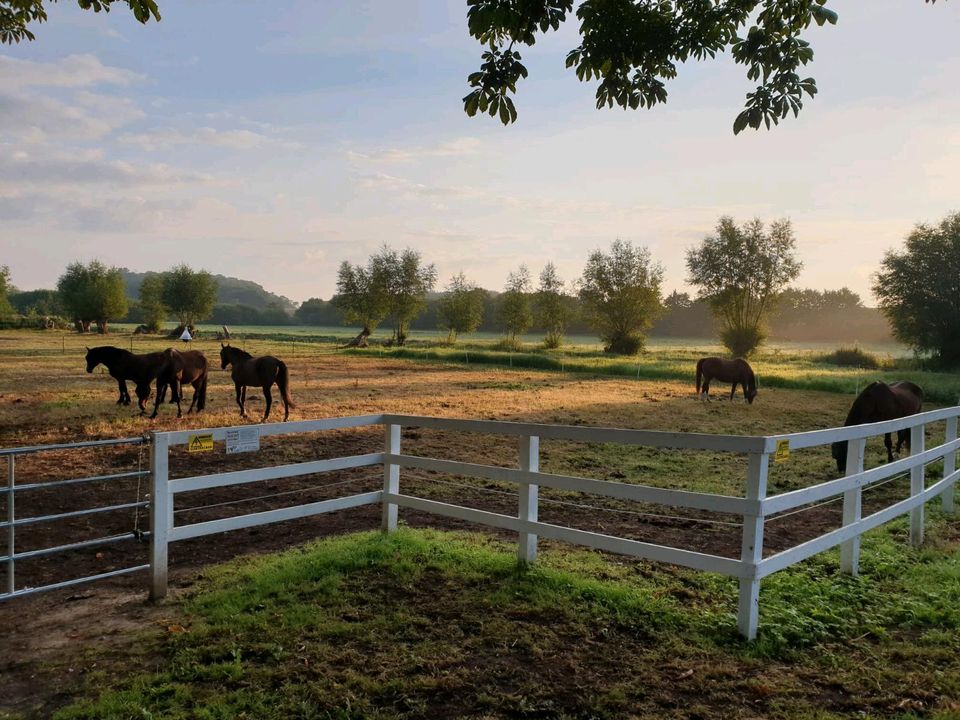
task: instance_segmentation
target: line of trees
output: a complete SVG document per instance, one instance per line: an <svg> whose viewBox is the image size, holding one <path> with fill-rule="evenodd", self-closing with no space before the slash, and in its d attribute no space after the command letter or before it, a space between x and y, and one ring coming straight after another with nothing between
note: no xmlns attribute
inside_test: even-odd
<svg viewBox="0 0 960 720"><path fill-rule="evenodd" d="M107 266L96 260L88 263L76 262L70 264L58 280L56 292L42 291L26 293L34 311L39 307L67 318L79 332L88 332L94 328L100 333L108 333L109 322L123 319L128 313L130 304L126 295L125 284L120 268ZM195 271L183 264L162 273L149 273L142 283L139 292L139 312L148 331L159 332L165 319L171 316L176 317L181 327L190 327L209 316L217 296L217 283L207 271Z"/></svg>

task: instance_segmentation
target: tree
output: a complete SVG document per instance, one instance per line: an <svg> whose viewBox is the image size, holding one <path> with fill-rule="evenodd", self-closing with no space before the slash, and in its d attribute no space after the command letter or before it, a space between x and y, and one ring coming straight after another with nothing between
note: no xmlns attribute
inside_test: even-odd
<svg viewBox="0 0 960 720"><path fill-rule="evenodd" d="M874 277L873 291L879 301L879 306L891 324L895 337L918 350L931 353L936 361L944 367L960 367L960 317L957 313L957 300L960 295L960 212L949 215L936 226L918 224L907 237L903 252L888 251L881 263L881 268Z"/></svg>
<svg viewBox="0 0 960 720"><path fill-rule="evenodd" d="M612 243L609 254L598 250L591 253L579 283L579 297L592 327L599 333L607 352L633 355L643 348L646 331L662 310L660 292L664 269L652 260L648 250L617 239Z"/></svg>
<svg viewBox="0 0 960 720"><path fill-rule="evenodd" d="M332 302L323 300L319 298L310 298L302 303L295 312L294 316L298 323L310 325L322 326L327 325L335 325L339 320L336 307Z"/></svg>
<svg viewBox="0 0 960 720"><path fill-rule="evenodd" d="M732 125L735 135L745 128L776 125L791 112L798 115L805 94L813 98L818 89L813 77L801 78L797 71L813 59L813 50L802 36L811 25L837 24L838 15L827 7L827 0L676 0L672 2L642 2L635 0L583 0L576 11L582 43L566 55L566 67L573 68L579 81L597 80L596 108L619 106L624 109L650 108L667 100L666 81L677 76L677 65L690 59L703 60L729 51L735 62L746 67L748 80L760 82L746 97L745 107ZM510 95L516 93L517 82L528 75L516 46L532 46L540 35L559 28L573 11L573 0L468 0L468 32L485 47L480 68L467 78L473 90L463 98L466 114L487 113L507 124L515 121L518 115Z"/></svg>
<svg viewBox="0 0 960 720"><path fill-rule="evenodd" d="M548 262L539 276L539 286L535 297L536 317L536 324L545 331L544 347L549 348L559 348L573 315L573 308L570 303L571 298L564 293L564 284L552 262Z"/></svg>
<svg viewBox="0 0 960 720"><path fill-rule="evenodd" d="M139 290L139 305L143 323L151 333L159 333L162 328L162 324L169 312L163 301L165 280L163 275L155 273L150 273L142 281Z"/></svg>
<svg viewBox="0 0 960 720"><path fill-rule="evenodd" d="M14 309L9 300L8 296L12 288L10 281L10 271L8 265L0 266L0 318L5 318L14 315Z"/></svg>
<svg viewBox="0 0 960 720"><path fill-rule="evenodd" d="M369 272L373 286L382 290L387 314L393 326L393 341L398 345L404 345L409 330L410 322L426 308L426 296L435 285L437 274L434 264L423 265L420 254L409 247L400 253L385 245L370 259Z"/></svg>
<svg viewBox="0 0 960 720"><path fill-rule="evenodd" d="M361 332L349 345L364 347L369 336L386 316L387 308L385 290L380 282L381 278L375 280L373 272L369 269L343 261L338 268L337 293L331 301L342 314L344 324L361 324Z"/></svg>
<svg viewBox="0 0 960 720"><path fill-rule="evenodd" d="M448 331L448 340L451 344L456 342L458 335L474 332L480 325L483 319L485 291L468 282L464 274L461 272L453 277L439 301L438 308L439 327Z"/></svg>
<svg viewBox="0 0 960 720"><path fill-rule="evenodd" d="M497 303L497 317L500 324L507 336L507 343L514 346L518 344L521 336L530 328L533 322L533 317L530 301L531 284L529 271L526 265L520 265L517 271L509 273L504 292L499 297Z"/></svg>
<svg viewBox="0 0 960 720"><path fill-rule="evenodd" d="M24 40L33 41L35 37L28 27L28 23L40 23L48 20L43 0L0 0L0 43L11 44ZM159 22L161 18L158 7L154 0L78 0L78 4L82 9L109 12L111 5L116 2L122 2L128 6L138 21L145 24L152 18Z"/></svg>
<svg viewBox="0 0 960 720"><path fill-rule="evenodd" d="M720 340L736 356L747 356L762 344L767 335L766 321L780 291L799 275L802 264L794 255L796 241L789 220L774 221L767 233L759 218L737 227L733 219L725 216L719 220L715 235L706 237L698 247L687 252L688 281L699 288L699 298L708 302L720 327Z"/></svg>
<svg viewBox="0 0 960 720"><path fill-rule="evenodd" d="M217 298L218 284L211 274L205 270L195 271L185 264L181 264L162 274L163 282L162 303L172 314L176 316L181 327L192 327L198 322L210 316Z"/></svg>
<svg viewBox="0 0 960 720"><path fill-rule="evenodd" d="M108 268L99 261L93 261L86 266L78 261L68 265L63 275L59 278L57 288L64 307L80 333L89 331L91 324L95 323L99 333L108 333L108 321L126 316L128 308L123 279L120 270L115 267Z"/></svg>

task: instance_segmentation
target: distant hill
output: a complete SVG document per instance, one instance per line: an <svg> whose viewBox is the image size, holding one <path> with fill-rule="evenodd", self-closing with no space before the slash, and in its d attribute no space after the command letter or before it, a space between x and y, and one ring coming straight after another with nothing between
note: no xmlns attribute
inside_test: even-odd
<svg viewBox="0 0 960 720"><path fill-rule="evenodd" d="M296 304L287 297L271 293L255 282L217 274L213 276L218 284L217 305L241 305L263 310L269 305L278 306L290 315L296 310ZM125 283L127 296L132 299L137 300L142 281L150 273L138 273L121 267L121 273Z"/></svg>

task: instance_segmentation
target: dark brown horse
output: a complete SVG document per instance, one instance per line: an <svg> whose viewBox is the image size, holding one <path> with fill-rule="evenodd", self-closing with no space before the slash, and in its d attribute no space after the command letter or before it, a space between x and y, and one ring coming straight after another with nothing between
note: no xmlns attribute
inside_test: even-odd
<svg viewBox="0 0 960 720"><path fill-rule="evenodd" d="M888 384L876 381L867 386L855 399L843 426L850 426L896 419L920 412L924 395L922 389L917 385L907 380ZM837 464L838 472L845 473L847 457L848 441L832 443L832 455ZM905 443L909 446L909 429L898 430L897 455ZM893 462L893 452L891 434L886 432L884 440L889 462Z"/></svg>
<svg viewBox="0 0 960 720"><path fill-rule="evenodd" d="M262 421L266 421L270 413L272 402L271 388L274 383L278 386L285 409L284 422L288 419L289 409L294 406L289 393L289 375L287 367L283 361L271 356L255 357L239 348L221 344L221 366L223 370L232 365L231 375L235 384L237 405L239 405L241 417L245 417L246 386L261 387L265 396L266 406Z"/></svg>
<svg viewBox="0 0 960 720"><path fill-rule="evenodd" d="M165 396L168 385L172 393L171 401L177 404L177 418L182 416L181 400L183 395L182 386L189 384L193 386L194 390L192 401L187 414L191 414L195 407L199 414L205 407L208 377L208 362L201 351L179 351L169 348L162 353L164 360L164 365L157 379L157 396L151 420L157 417L159 407Z"/></svg>
<svg viewBox="0 0 960 720"><path fill-rule="evenodd" d="M108 369L109 374L117 380L119 391L118 405L130 405L131 401L127 387L126 380L135 382L139 408L142 415L146 413L145 403L149 396L151 383L156 379L164 367L166 360L163 353L134 354L124 349L111 346L87 347L86 360L87 373L91 373L100 363Z"/></svg>
<svg viewBox="0 0 960 720"><path fill-rule="evenodd" d="M740 384L746 401L751 405L757 394L757 384L754 372L748 363L742 358L731 360L715 357L708 357L698 360L696 367L696 388L699 397L709 401L709 388L712 380L732 383L730 398L732 402L738 384Z"/></svg>

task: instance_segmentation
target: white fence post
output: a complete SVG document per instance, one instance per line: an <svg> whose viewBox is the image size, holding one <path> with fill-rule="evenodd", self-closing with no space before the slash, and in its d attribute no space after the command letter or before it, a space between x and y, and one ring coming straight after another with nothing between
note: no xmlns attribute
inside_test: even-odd
<svg viewBox="0 0 960 720"><path fill-rule="evenodd" d="M924 542L924 505L920 504L910 511L910 541L913 546L918 547ZM925 488L925 466L921 463L911 468L910 472L911 482L911 496L915 496L923 492ZM925 440L924 425L920 424L910 429L910 452L912 456L923 452L925 447Z"/></svg>
<svg viewBox="0 0 960 720"><path fill-rule="evenodd" d="M161 599L167 595L168 573L168 535L172 506L172 499L168 486L168 462L169 442L166 434L153 432L151 436L150 457L152 486L150 502L151 531L150 558L151 577L150 598L154 600Z"/></svg>
<svg viewBox="0 0 960 720"><path fill-rule="evenodd" d="M841 571L854 576L858 575L859 569L860 545L860 536L858 535L841 544L840 555ZM843 496L843 513L842 522L844 526L857 522L862 518L862 488L858 486L845 492ZM863 472L866 438L850 439L847 444L847 453L845 475L849 476Z"/></svg>
<svg viewBox="0 0 960 720"><path fill-rule="evenodd" d="M8 526L7 539L7 592L11 594L15 592L15 554L16 549L15 540L15 486L16 464L15 455L11 454L7 457L8 467L7 517Z"/></svg>
<svg viewBox="0 0 960 720"><path fill-rule="evenodd" d="M387 460L384 464L384 480L383 493L399 494L400 466ZM400 454L401 434L401 425L390 424L385 426L385 452L394 455ZM390 532L396 530L398 519L398 504L388 502L384 499L382 505L382 532Z"/></svg>
<svg viewBox="0 0 960 720"><path fill-rule="evenodd" d="M535 523L538 519L538 485L524 482L520 482L519 487L519 519ZM519 465L521 470L529 472L539 472L539 436L523 436L520 440L520 452ZM536 558L538 536L533 533L522 531L519 534L519 561L526 563L534 562Z"/></svg>
<svg viewBox="0 0 960 720"><path fill-rule="evenodd" d="M741 634L750 641L756 638L758 624L760 580L752 572L749 577L741 577L739 583L738 628ZM764 518L762 514L756 515L744 515L741 557L742 563L756 567L763 558L763 542ZM746 489L746 499L762 501L766 497L769 459L769 453L750 453Z"/></svg>
<svg viewBox="0 0 960 720"><path fill-rule="evenodd" d="M944 512L948 514L955 514L955 490L956 482L945 490L942 495L942 507ZM958 420L957 415L946 419L946 431L945 443L951 442L957 438L958 424ZM943 462L943 477L945 478L952 474L956 469L956 452L951 451L945 455Z"/></svg>

